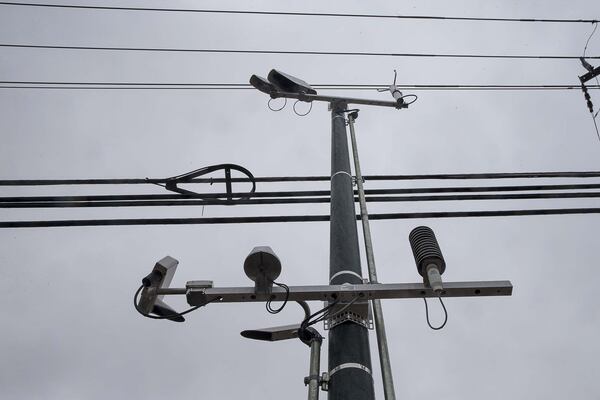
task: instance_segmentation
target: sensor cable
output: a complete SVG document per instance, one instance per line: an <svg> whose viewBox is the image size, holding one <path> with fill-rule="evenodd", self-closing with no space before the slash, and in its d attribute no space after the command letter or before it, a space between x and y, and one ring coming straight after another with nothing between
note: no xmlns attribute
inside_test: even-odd
<svg viewBox="0 0 600 400"><path fill-rule="evenodd" d="M145 286L141 285L135 293L134 298L134 307L138 313L145 317L152 319L171 319L175 317L180 317L208 304L214 302L221 301L222 299L221 297L217 297L211 300L205 304L195 306L187 310L180 313L175 313L163 316L156 316L149 314L144 313L139 307L138 302L138 297L141 291Z"/></svg>
<svg viewBox="0 0 600 400"><path fill-rule="evenodd" d="M427 323L429 327L433 330L440 330L445 327L446 324L448 319L448 314L445 306L440 296L438 296L438 298L442 306L445 315L443 323L440 326L436 327L432 326L432 325L429 318L429 313L427 299L424 297L423 299L425 304L426 318Z"/></svg>
<svg viewBox="0 0 600 400"><path fill-rule="evenodd" d="M282 305L278 308L276 309L272 308L271 304L273 299L272 298L267 301L265 305L267 310L270 314L276 314L282 311L288 302L290 291L289 287L282 283L274 282L272 283L282 288L286 291L286 295Z"/></svg>

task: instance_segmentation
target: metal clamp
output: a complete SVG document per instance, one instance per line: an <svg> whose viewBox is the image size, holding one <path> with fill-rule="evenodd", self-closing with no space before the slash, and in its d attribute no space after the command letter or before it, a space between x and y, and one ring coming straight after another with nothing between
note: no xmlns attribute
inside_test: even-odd
<svg viewBox="0 0 600 400"><path fill-rule="evenodd" d="M355 276L355 277L359 278L362 283L364 280L362 276L355 272L350 270L343 270L336 273L332 276L331 277L329 281L331 283L335 277L346 274Z"/></svg>
<svg viewBox="0 0 600 400"><path fill-rule="evenodd" d="M339 174L343 174L347 175L352 179L350 180L354 180L354 177L349 173L345 171L339 171L335 173L331 176L330 180L333 180L334 177Z"/></svg>
<svg viewBox="0 0 600 400"><path fill-rule="evenodd" d="M356 368L364 371L370 375L372 378L372 373L370 369L367 367L361 364L357 363L344 363L339 365L332 369L329 373L329 378L335 374L337 372L343 369L350 368Z"/></svg>
<svg viewBox="0 0 600 400"><path fill-rule="evenodd" d="M304 379L304 383L306 387L312 380L317 380L318 384L321 388L321 390L326 391L328 391L328 387L330 378L330 375L326 372L322 372L321 376L317 375L312 375L306 376Z"/></svg>

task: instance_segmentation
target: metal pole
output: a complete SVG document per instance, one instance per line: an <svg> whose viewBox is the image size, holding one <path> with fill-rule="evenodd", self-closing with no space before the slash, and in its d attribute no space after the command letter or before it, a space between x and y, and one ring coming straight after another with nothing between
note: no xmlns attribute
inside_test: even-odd
<svg viewBox="0 0 600 400"><path fill-rule="evenodd" d="M310 343L310 359L308 389L308 400L318 400L320 387L319 383L320 375L320 358L321 346L322 338L319 336L318 338L314 338Z"/></svg>
<svg viewBox="0 0 600 400"><path fill-rule="evenodd" d="M366 254L370 283L378 283L377 278L368 213L365 196L359 159L354 126L355 114L351 113L348 117L354 162L355 172L358 189L358 194ZM375 326L384 392L385 400L395 400L395 393L386 333L383 312L380 299L372 299Z"/></svg>
<svg viewBox="0 0 600 400"><path fill-rule="evenodd" d="M341 284L345 283L358 284L362 283L362 279L355 212L346 127L345 111L347 104L341 101L331 103L332 117L331 211L330 224L330 284ZM368 335L368 329L356 323L346 322L333 327L329 332L329 400L375 400Z"/></svg>

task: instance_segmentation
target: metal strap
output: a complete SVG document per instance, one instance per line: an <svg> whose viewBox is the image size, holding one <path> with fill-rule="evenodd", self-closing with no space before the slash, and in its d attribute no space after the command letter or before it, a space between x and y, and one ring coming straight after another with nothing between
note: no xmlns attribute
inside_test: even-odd
<svg viewBox="0 0 600 400"><path fill-rule="evenodd" d="M332 376L337 372L343 369L350 368L355 368L360 369L364 371L370 375L372 378L372 375L371 370L367 367L361 364L357 363L343 363L334 368L329 372L329 376L331 377Z"/></svg>
<svg viewBox="0 0 600 400"><path fill-rule="evenodd" d="M353 271L347 270L343 270L336 273L332 276L331 277L329 281L331 283L333 279L340 275L346 274L353 275L357 277L363 282L363 278L357 273Z"/></svg>
<svg viewBox="0 0 600 400"><path fill-rule="evenodd" d="M348 175L351 179L353 179L352 175L349 173L345 171L339 171L335 173L331 176L330 180L331 179L332 181L334 177L339 174L344 174Z"/></svg>
<svg viewBox="0 0 600 400"><path fill-rule="evenodd" d="M333 117L332 120L336 118L342 118L345 122L346 120L346 119L344 115L337 115Z"/></svg>

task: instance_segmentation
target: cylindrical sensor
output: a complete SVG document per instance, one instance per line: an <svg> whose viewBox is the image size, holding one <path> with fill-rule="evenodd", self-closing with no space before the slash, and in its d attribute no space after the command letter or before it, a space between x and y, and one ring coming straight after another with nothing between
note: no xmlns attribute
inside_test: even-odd
<svg viewBox="0 0 600 400"><path fill-rule="evenodd" d="M281 272L281 265L280 261L271 248L267 246L259 246L254 248L247 257L244 263L244 271L249 278L255 282L255 287L256 293L266 294L270 294L274 282Z"/></svg>
<svg viewBox="0 0 600 400"><path fill-rule="evenodd" d="M409 236L409 239L419 274L427 280L427 270L429 265L436 265L440 275L444 273L446 265L434 233L431 228L425 226L421 226L412 230Z"/></svg>

